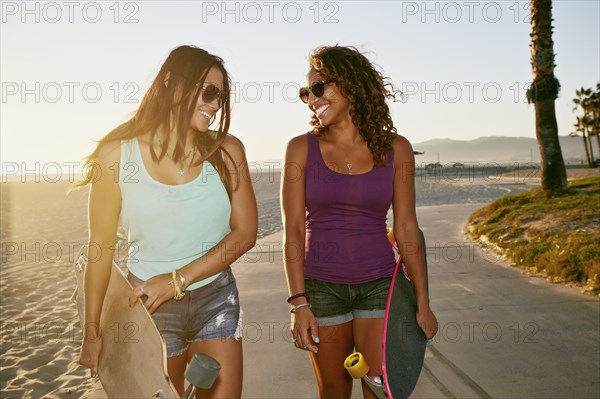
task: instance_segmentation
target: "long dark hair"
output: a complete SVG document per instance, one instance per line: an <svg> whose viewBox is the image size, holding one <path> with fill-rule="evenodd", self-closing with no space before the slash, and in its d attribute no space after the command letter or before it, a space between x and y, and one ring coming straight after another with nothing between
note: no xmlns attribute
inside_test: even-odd
<svg viewBox="0 0 600 399"><path fill-rule="evenodd" d="M309 64L314 69L327 81L335 82L343 95L350 101L350 114L352 121L358 128L361 135L365 140L372 155L375 166L386 165L386 151L391 149L393 140L397 133L392 120L386 98L394 98L400 92L374 66L367 58L354 47L335 46L319 46L309 54ZM317 136L324 134L327 128L321 127L318 118L313 114L310 122Z"/></svg>
<svg viewBox="0 0 600 399"><path fill-rule="evenodd" d="M222 106L220 111L218 129L212 132L200 132L195 136L194 144L201 157L194 163L195 167L208 159L219 173L230 197L235 188L230 175L225 168L224 156L228 157L235 168L235 176L239 175L237 166L230 155L221 145L229 130L231 113L230 92L231 82L222 59L198 47L187 45L183 45L172 50L141 102L140 106L132 118L115 128L99 141L95 150L86 158L85 166L89 166L96 161L101 148L104 144L117 140L128 140L150 132L152 141L161 128L168 132L175 130L177 137L172 157L175 162L179 162L185 155L185 141L187 133L190 129L190 115L193 115L205 79L211 67L217 67L223 75ZM169 147L169 135L162 145L160 154L156 154L152 146L150 151L153 161L159 161L165 156ZM80 187L92 182L94 168L84 167L84 170L91 171L75 186Z"/></svg>

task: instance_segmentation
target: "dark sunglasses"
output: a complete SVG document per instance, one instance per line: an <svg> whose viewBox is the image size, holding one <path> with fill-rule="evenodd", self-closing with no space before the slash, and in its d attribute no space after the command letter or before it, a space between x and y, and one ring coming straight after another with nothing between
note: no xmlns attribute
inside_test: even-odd
<svg viewBox="0 0 600 399"><path fill-rule="evenodd" d="M213 102L216 98L218 100L219 108L223 102L224 94L216 85L206 83L202 85L201 92L201 97L203 102L208 104ZM200 86L199 82L197 85Z"/></svg>
<svg viewBox="0 0 600 399"><path fill-rule="evenodd" d="M310 92L316 97L320 97L324 94L325 86L331 81L314 81L310 87L303 87L299 89L299 97L304 103L308 103Z"/></svg>

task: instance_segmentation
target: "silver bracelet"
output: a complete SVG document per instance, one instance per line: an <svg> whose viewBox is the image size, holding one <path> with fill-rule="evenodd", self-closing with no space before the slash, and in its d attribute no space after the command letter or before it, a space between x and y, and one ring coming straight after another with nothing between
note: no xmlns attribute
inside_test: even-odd
<svg viewBox="0 0 600 399"><path fill-rule="evenodd" d="M289 312L291 313L295 313L299 308L306 307L307 307L308 305L309 309L313 307L312 306L310 303L301 303L303 304L296 305L291 308Z"/></svg>

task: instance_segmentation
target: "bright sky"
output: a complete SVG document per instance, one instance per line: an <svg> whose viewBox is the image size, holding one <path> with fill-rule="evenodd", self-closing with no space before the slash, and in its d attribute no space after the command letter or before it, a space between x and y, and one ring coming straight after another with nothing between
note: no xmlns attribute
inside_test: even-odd
<svg viewBox="0 0 600 399"><path fill-rule="evenodd" d="M192 43L224 58L237 87L231 132L244 141L250 161L282 158L287 140L308 130L309 111L296 97L297 88L304 84L307 67L306 56L313 47L326 44L352 45L364 50L407 95L407 101L390 104L397 129L414 144L438 137L468 140L491 135L535 137L534 108L525 102L525 87L531 79L529 40L528 1L499 1L290 2L278 1L252 2L141 1L121 2L39 2L3 1L0 47L2 92L1 111L1 157L3 174L38 168L44 174L44 165L57 165L67 172L70 162L80 162L94 147L94 142L131 115L172 47ZM563 87L556 104L560 135L568 135L575 120L571 102L577 87L593 87L600 79L600 1L554 1L556 73Z"/></svg>

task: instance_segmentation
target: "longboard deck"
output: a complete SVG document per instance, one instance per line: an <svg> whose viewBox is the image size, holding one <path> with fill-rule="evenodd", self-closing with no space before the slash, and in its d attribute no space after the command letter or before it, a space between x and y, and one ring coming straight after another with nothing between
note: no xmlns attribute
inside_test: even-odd
<svg viewBox="0 0 600 399"><path fill-rule="evenodd" d="M99 361L98 377L108 398L171 398L175 399L179 397L167 374L167 356L165 344L150 314L141 301L130 309L128 300L132 287L117 264L113 262L110 280L104 301L100 325L103 342L103 346ZM83 327L84 307L84 297L83 278L87 260L87 247L82 247L74 264L74 269L77 279L77 291L76 300L80 321Z"/></svg>
<svg viewBox="0 0 600 399"><path fill-rule="evenodd" d="M401 259L399 259L393 275L384 322L383 351L383 370L384 380L388 394L391 399L407 398L412 392L418 380L423 364L427 340L424 333L416 322L417 301L412 286L404 271ZM420 232L421 237L422 255L424 259L425 271L427 276L427 265L423 233Z"/></svg>

